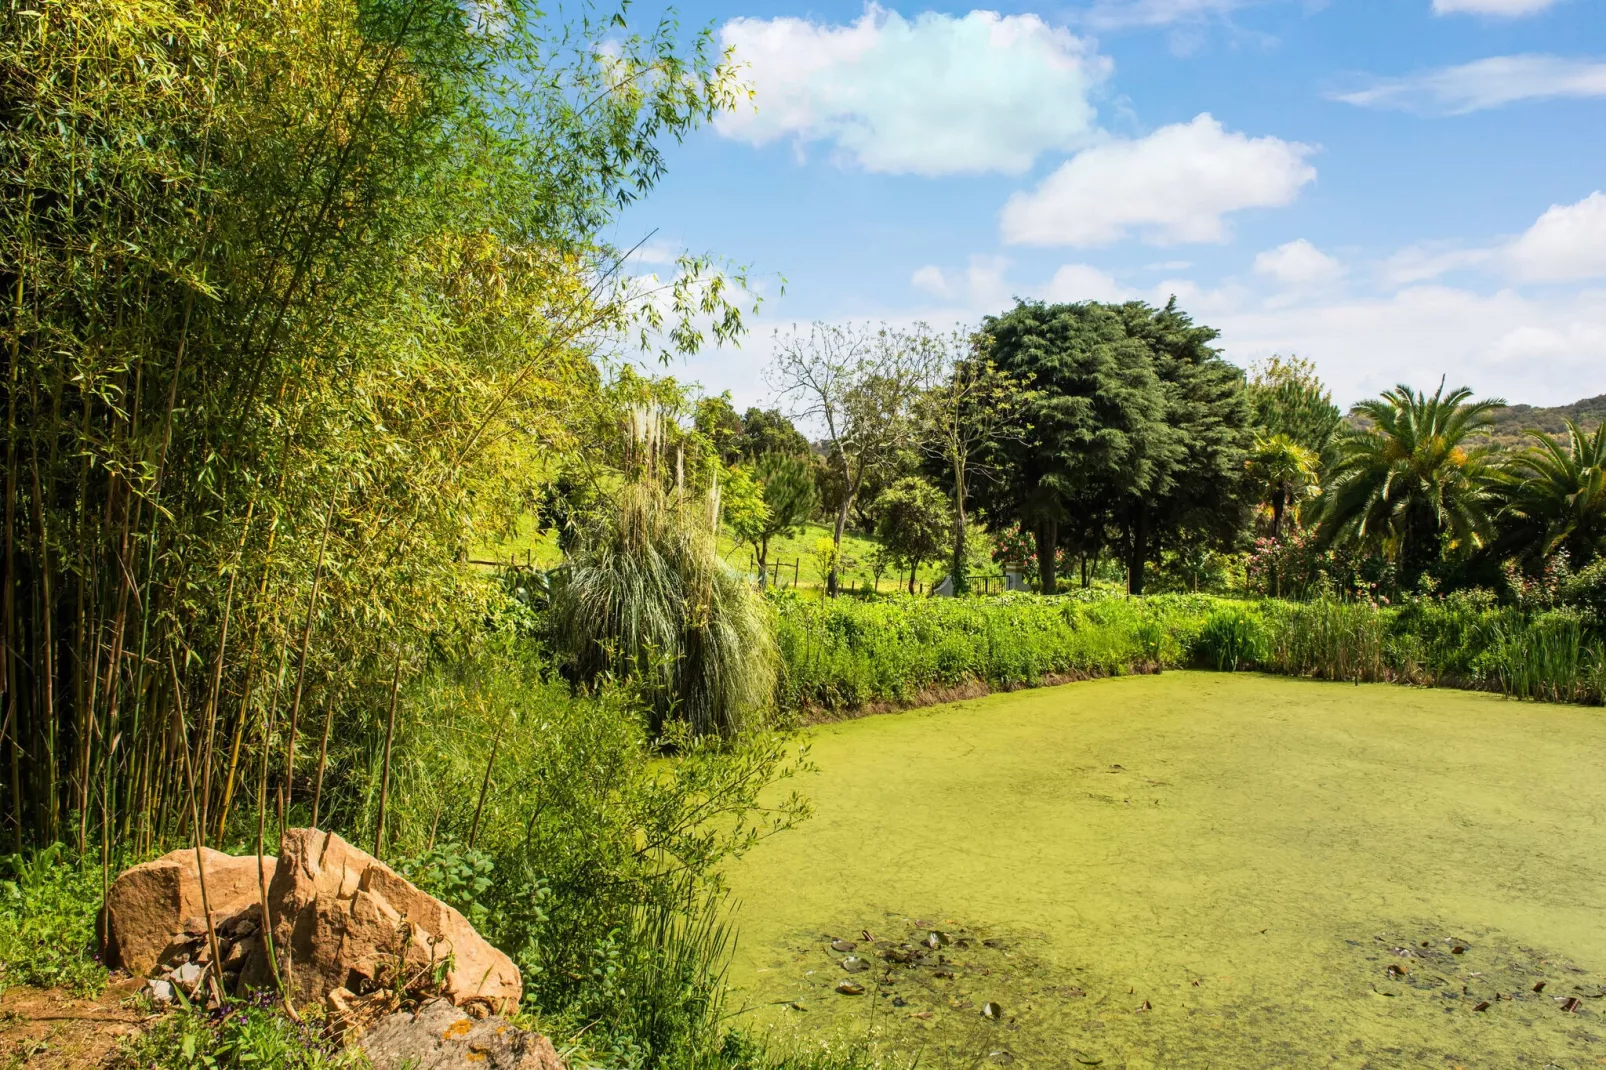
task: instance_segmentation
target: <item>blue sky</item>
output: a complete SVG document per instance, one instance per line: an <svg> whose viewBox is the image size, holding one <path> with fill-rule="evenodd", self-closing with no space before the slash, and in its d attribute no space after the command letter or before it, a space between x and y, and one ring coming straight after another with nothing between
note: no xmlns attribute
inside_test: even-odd
<svg viewBox="0 0 1606 1070"><path fill-rule="evenodd" d="M1599 0L1099 0L997 6L678 3L687 27L710 25L734 51L753 101L671 150L666 182L620 221L617 240L625 246L656 230L637 271L681 249L751 266L765 301L742 348L705 353L674 372L746 404L765 400L762 372L773 331L813 320L970 325L1026 296L1060 300L1176 297L1200 321L1221 329L1224 352L1240 365L1276 352L1310 357L1345 404L1401 380L1431 388L1441 376L1514 401L1555 404L1606 391L1606 12Z"/></svg>

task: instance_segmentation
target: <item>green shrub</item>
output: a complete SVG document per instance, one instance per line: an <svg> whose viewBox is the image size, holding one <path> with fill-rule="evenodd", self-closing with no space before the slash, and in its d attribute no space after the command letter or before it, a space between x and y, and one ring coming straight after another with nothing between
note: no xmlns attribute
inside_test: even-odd
<svg viewBox="0 0 1606 1070"><path fill-rule="evenodd" d="M1606 556L1603 556L1570 577L1562 587L1561 596L1563 602L1588 614L1596 629L1606 629Z"/></svg>
<svg viewBox="0 0 1606 1070"><path fill-rule="evenodd" d="M54 844L25 859L12 854L0 861L5 878L0 880L0 991L15 984L65 988L81 995L94 995L104 987L107 972L95 953L95 921L101 898L101 871L96 863L70 855L62 845Z"/></svg>
<svg viewBox="0 0 1606 1070"><path fill-rule="evenodd" d="M1258 665L1266 659L1268 646L1267 629L1259 614L1246 608L1231 605L1218 610L1210 615L1198 635L1196 650L1198 656L1221 671L1236 671L1241 668Z"/></svg>
<svg viewBox="0 0 1606 1070"><path fill-rule="evenodd" d="M363 1070L372 1064L358 1052L345 1050L322 1035L321 1022L311 1019L299 1023L259 1003L238 1002L214 1013L187 1006L158 1020L146 1033L126 1043L111 1062L113 1070Z"/></svg>

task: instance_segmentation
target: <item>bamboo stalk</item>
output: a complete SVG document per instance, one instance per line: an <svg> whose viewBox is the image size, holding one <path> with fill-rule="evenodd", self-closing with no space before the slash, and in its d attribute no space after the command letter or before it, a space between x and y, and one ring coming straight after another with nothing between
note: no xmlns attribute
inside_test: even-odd
<svg viewBox="0 0 1606 1070"><path fill-rule="evenodd" d="M294 763L299 712L303 694L308 651L315 619L317 593L322 572L325 552L335 510L335 500L331 498L319 547L298 658L298 671L293 703L289 716L289 721L283 811L281 818L281 828L288 815L293 796Z"/></svg>
<svg viewBox="0 0 1606 1070"><path fill-rule="evenodd" d="M495 735L478 799L467 843L469 849L473 848L477 839L483 809L492 775L501 737L508 719L504 718Z"/></svg>
<svg viewBox="0 0 1606 1070"><path fill-rule="evenodd" d="M382 858L381 850L383 841L388 793L392 746L402 661L401 651L398 643L393 681L391 690L383 759L380 799L378 808L373 855L377 858Z"/></svg>

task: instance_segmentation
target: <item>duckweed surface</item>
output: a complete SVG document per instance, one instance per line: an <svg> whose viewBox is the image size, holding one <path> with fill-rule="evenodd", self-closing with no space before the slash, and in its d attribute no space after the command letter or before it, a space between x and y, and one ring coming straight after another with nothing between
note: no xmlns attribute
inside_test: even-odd
<svg viewBox="0 0 1606 1070"><path fill-rule="evenodd" d="M1600 1067L1606 1060L1606 715L1599 710L1513 703L1490 695L1226 674L1173 673L1071 684L822 727L813 734L815 819L759 847L732 871L741 934L732 974L751 1018L770 1027L782 1045L869 1034L879 1048L931 1067Z"/></svg>

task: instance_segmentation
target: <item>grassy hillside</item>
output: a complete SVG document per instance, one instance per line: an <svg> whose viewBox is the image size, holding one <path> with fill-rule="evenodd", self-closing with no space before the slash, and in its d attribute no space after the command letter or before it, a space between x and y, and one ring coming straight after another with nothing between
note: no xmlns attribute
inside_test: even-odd
<svg viewBox="0 0 1606 1070"><path fill-rule="evenodd" d="M1505 407L1495 412L1495 423L1490 432L1490 437L1505 445L1525 445L1524 430L1533 428L1552 434L1565 434L1565 421L1571 418L1590 431L1606 417L1606 393L1566 405L1546 408L1520 404Z"/></svg>

